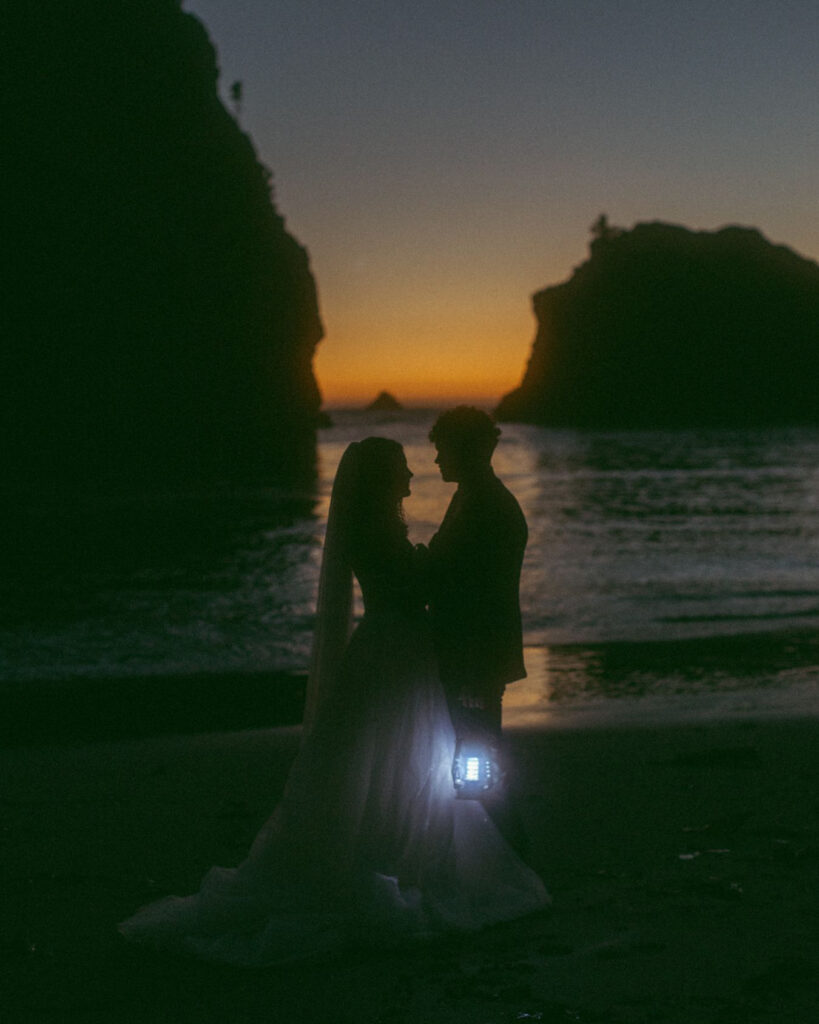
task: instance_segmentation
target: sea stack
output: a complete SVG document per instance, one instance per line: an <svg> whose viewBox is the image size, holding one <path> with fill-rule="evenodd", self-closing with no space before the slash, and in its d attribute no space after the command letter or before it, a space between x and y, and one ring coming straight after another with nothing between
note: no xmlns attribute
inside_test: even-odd
<svg viewBox="0 0 819 1024"><path fill-rule="evenodd" d="M377 397L366 407L366 411L395 412L401 411L403 407L399 401L388 391L381 391Z"/></svg>
<svg viewBox="0 0 819 1024"><path fill-rule="evenodd" d="M727 227L711 233L663 223L641 223L629 230L610 227L603 216L594 225L589 257L565 283L546 288L532 297L538 330L522 384L502 399L495 413L499 419L568 427L639 428L706 425L803 424L819 421L819 266L782 245L774 245L753 228Z"/></svg>
<svg viewBox="0 0 819 1024"><path fill-rule="evenodd" d="M3 211L6 338L0 385L3 444L0 456L0 482L9 487L163 486L194 481L282 482L309 475L315 459L315 429L320 402L311 359L323 332L307 252L288 231L272 197L271 174L258 160L251 141L218 98L216 53L202 24L175 0L78 0L66 5L14 0L5 19L7 78Z"/></svg>

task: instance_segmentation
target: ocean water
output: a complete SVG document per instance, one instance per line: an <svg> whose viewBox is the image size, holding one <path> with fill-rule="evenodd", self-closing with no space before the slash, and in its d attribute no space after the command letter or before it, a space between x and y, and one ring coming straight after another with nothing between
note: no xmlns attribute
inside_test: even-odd
<svg viewBox="0 0 819 1024"><path fill-rule="evenodd" d="M508 690L509 714L535 708L609 705L619 699L709 694L712 701L763 690L768 701L815 707L819 679L819 429L584 432L507 424L495 455L495 468L522 504L530 529L521 593L530 680ZM134 676L269 670L303 672L307 666L324 525L333 475L346 444L373 433L402 441L414 476L405 508L412 541L427 542L443 515L453 487L440 480L427 434L436 413L428 409L385 414L336 410L333 426L320 432L318 485L314 494L263 490L138 494L107 501L97 497L69 510L56 500L27 510L20 536L5 535L5 569L0 591L0 680L15 684L94 677L116 680Z"/></svg>

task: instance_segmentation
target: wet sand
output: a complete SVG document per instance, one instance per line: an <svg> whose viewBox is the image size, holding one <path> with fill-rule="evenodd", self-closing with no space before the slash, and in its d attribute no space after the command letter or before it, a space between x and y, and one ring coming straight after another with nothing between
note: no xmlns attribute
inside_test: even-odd
<svg viewBox="0 0 819 1024"><path fill-rule="evenodd" d="M756 1021L809 1023L819 1018L819 720L748 719L588 728L511 729L508 740L518 768L518 801L531 841L530 859L555 898L551 911L475 934L399 951L351 951L326 962L251 971L217 967L130 947L119 938L114 925L140 904L170 892L191 892L208 866L237 863L280 793L299 735L297 728L66 744L20 745L0 752L0 915L0 1019L5 1024L33 1022L333 1022L337 1024L498 1024L515 1021L745 1024Z"/></svg>

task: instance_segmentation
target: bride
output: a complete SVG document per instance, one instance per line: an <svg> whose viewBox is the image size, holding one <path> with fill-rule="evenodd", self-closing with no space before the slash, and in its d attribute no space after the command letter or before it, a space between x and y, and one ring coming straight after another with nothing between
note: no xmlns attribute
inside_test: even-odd
<svg viewBox="0 0 819 1024"><path fill-rule="evenodd" d="M433 657L418 554L409 541L401 507L412 477L401 444L372 436L345 449L334 483L320 577L316 630L306 704L303 739L280 802L237 869L212 867L196 895L169 897L144 907L117 927L127 939L212 960L250 966L282 962L356 944L398 942L508 920L549 905L549 897L539 877L509 848L478 801L456 799L452 776L455 737ZM360 583L366 613L351 636L353 573Z"/></svg>

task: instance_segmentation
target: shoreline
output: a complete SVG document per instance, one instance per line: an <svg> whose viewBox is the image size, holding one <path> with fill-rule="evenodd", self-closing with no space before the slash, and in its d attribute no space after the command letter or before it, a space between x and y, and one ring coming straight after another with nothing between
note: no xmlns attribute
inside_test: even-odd
<svg viewBox="0 0 819 1024"><path fill-rule="evenodd" d="M525 650L528 678L509 685L504 698L504 727L512 729L543 729L627 726L645 720L662 723L758 717L816 717L819 713L819 630L794 630L686 639L527 646ZM301 722L307 672L232 670L116 677L78 677L0 682L0 748L30 744L73 743L178 734L192 735L295 725Z"/></svg>

